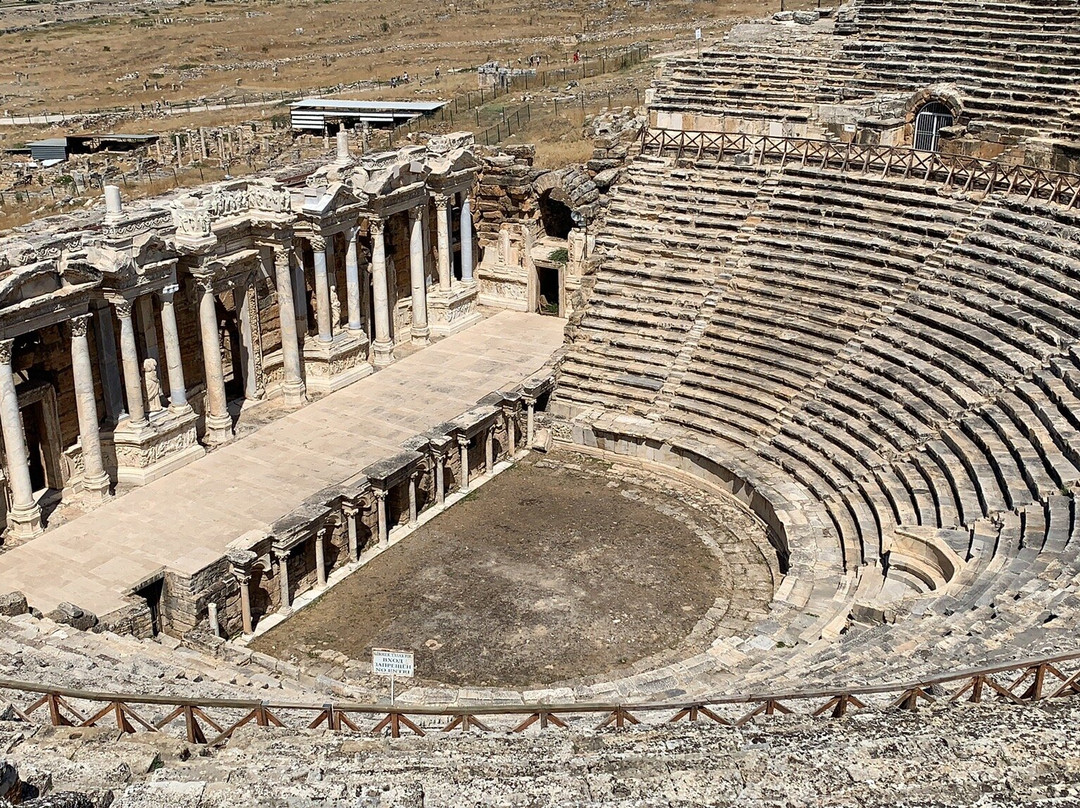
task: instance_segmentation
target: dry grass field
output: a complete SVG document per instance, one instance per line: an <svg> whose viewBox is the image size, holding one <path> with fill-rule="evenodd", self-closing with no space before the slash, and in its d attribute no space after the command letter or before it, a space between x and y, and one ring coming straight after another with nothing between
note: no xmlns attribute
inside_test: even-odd
<svg viewBox="0 0 1080 808"><path fill-rule="evenodd" d="M101 108L327 86L385 79L407 73L416 80L394 90L382 86L371 93L383 97L447 97L476 85L475 66L491 60L525 62L531 55L542 55L546 66L564 66L576 50L588 55L633 43L689 41L695 27L702 26L708 36L719 35L731 19L764 13L773 5L753 0L652 0L635 6L624 0L550 0L525 7L512 0L458 0L454 2L371 0L258 0L246 3L121 3L117 0L94 0L88 3L0 4L0 62L0 110L14 113L77 112ZM36 26L10 30L29 22L30 10L39 10Z"/></svg>
<svg viewBox="0 0 1080 808"><path fill-rule="evenodd" d="M530 57L541 56L540 70L575 69L574 52L589 64L589 79L514 90L448 124L440 122L428 128L473 130L482 144L485 130L528 106L532 118L502 142L537 144L537 164L550 168L588 159L592 148L581 124L605 106L634 106L642 97L658 64L657 55L694 48L694 28L702 27L706 41L718 38L737 20L769 14L780 0L547 0L524 7L512 0L402 0L252 0L248 3L176 0L65 0L0 2L0 117L63 113L68 118L59 124L0 125L0 150L36 139L83 132L166 133L279 118L289 111L280 101L237 107L238 102L342 87L341 97L364 99L453 100L478 89L477 66L492 60L526 66ZM9 192L27 187L23 158L7 159L0 154L0 210L0 230L89 200L87 195L60 205L47 191L54 178L30 175L32 196L21 201ZM257 164L223 166L209 160L199 169L123 186L128 199L266 167ZM655 58L626 68L591 76L605 55L648 43ZM280 155L322 148L321 139L305 137ZM178 114L181 105L199 102L216 106ZM389 79L407 73L411 82L390 88ZM565 101L574 94L588 101L579 107Z"/></svg>

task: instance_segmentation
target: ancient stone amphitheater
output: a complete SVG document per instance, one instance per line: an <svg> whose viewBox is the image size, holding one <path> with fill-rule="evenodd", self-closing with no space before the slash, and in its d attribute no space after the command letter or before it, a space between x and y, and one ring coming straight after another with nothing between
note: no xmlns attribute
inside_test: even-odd
<svg viewBox="0 0 1080 808"><path fill-rule="evenodd" d="M9 704L0 728L31 794L54 782L127 805L825 805L1075 805L1080 771L1073 696L1080 692L1075 494L1080 478L1080 236L1076 72L1080 64L1080 5L1074 0L1031 0L1010 4L961 0L860 0L836 10L786 12L735 28L720 44L664 64L651 95L647 123L628 148L612 135L589 167L537 178L523 150L473 158L465 140L368 165L364 176L388 178L370 194L396 200L414 188L398 179L411 171L432 194L462 193L459 254L446 257L446 201L439 206L435 248L414 215L410 259L445 281L446 310L475 294L483 307L536 310L543 259L566 233L543 232L554 202L577 213L554 296L569 319L564 343L550 363L542 349L454 421L416 425L403 450L326 483L271 525L225 538L220 552L163 579L176 602L129 603L98 633L74 630L75 610L4 618L0 663ZM766 606L740 600L719 610L743 621L733 635L714 612L686 655L648 657L610 675L533 689L414 687L391 707L362 668L343 662L286 663L207 632L210 603L217 633L235 636L379 548L434 509L550 435L566 448L740 504L766 528L774 589ZM302 215L340 224L336 210L388 216L405 210L334 190L349 161L344 149L335 169L313 172ZM413 306L371 335L377 364L389 364L391 342L426 341L428 320L415 306L426 285L415 273L390 298ZM319 335L332 378L335 338L343 313L325 305L327 260L314 252ZM470 194L478 211L476 280L472 268ZM52 530L0 556L30 556ZM168 632L154 640L139 635L152 617ZM340 283L354 284L355 252ZM208 249L190 237L184 256ZM379 372L376 380L439 345ZM345 389L299 412L330 405ZM286 192L275 215L291 216ZM313 218L288 223L300 234Z"/></svg>

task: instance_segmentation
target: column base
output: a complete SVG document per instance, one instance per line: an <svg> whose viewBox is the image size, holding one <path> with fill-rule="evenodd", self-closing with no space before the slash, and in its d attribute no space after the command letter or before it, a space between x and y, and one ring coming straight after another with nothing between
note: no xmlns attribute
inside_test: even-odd
<svg viewBox="0 0 1080 808"><path fill-rule="evenodd" d="M381 342L377 340L372 343L373 361L375 367L386 367L394 362L393 352L394 345L391 341Z"/></svg>
<svg viewBox="0 0 1080 808"><path fill-rule="evenodd" d="M82 481L81 488L82 495L84 499L93 504L97 504L105 501L110 498L110 490L111 484L110 479L107 473L102 472L100 476L96 478L87 478Z"/></svg>
<svg viewBox="0 0 1080 808"><path fill-rule="evenodd" d="M336 391L372 373L372 365L367 361L368 353L368 343L366 337L357 337L345 331L337 335L331 343L315 341L304 346L303 355L307 389L312 392L325 393Z"/></svg>
<svg viewBox="0 0 1080 808"><path fill-rule="evenodd" d="M413 345L425 346L430 344L430 330L427 325L420 328L414 325L411 330L410 340Z"/></svg>
<svg viewBox="0 0 1080 808"><path fill-rule="evenodd" d="M298 408L304 405L308 402L307 392L305 383L301 380L292 382L282 382L280 388L285 406L292 408Z"/></svg>
<svg viewBox="0 0 1080 808"><path fill-rule="evenodd" d="M474 283L467 284L458 283L448 292L441 290L434 290L429 293L428 300L429 328L433 336L446 336L461 331L480 321L482 317L477 308L478 296L478 286Z"/></svg>
<svg viewBox="0 0 1080 808"><path fill-rule="evenodd" d="M227 442L233 438L233 425L231 416L227 415L207 415L205 418L205 428L203 438L204 445L217 446Z"/></svg>
<svg viewBox="0 0 1080 808"><path fill-rule="evenodd" d="M117 482L143 485L203 456L206 450L198 443L196 432L196 414L189 406L186 412L165 410L155 414L151 423L144 427L131 425L128 421L122 421L114 430L110 439L103 435L103 448L108 456L115 457Z"/></svg>
<svg viewBox="0 0 1080 808"><path fill-rule="evenodd" d="M5 537L6 543L18 544L35 538L43 534L44 530L42 523L40 507L36 503L25 507L13 506L8 513L8 529Z"/></svg>

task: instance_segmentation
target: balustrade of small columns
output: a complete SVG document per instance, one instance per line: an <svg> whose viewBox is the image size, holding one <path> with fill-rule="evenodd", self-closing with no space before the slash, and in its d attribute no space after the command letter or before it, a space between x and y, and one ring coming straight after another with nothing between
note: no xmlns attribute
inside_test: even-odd
<svg viewBox="0 0 1080 808"><path fill-rule="evenodd" d="M422 436L413 441L405 452L365 471L365 478L351 486L347 493L337 492L330 504L330 514L317 517L308 528L290 533L291 538L262 535L251 543L252 552L230 550L230 570L240 588L240 602L244 634L251 634L254 628L251 590L252 571L267 552L272 558L281 614L290 614L296 594L288 562L310 542L314 544L316 587L325 587L333 568L327 562L326 545L337 526L341 524L347 536L347 555L333 567L359 563L367 551L378 552L388 547L399 516L403 522L402 530L415 528L422 512L446 507L448 488L446 471L460 452L462 465L458 475L458 493L469 492L469 467L468 446L483 440L484 450L483 472L493 476L497 461L516 455L521 396L511 394L497 405L473 413L468 423L455 423L448 434ZM496 435L504 431L507 439L501 443L501 451L496 450ZM392 500L398 503L398 511L391 513L389 505ZM366 546L365 538L374 539L374 548Z"/></svg>

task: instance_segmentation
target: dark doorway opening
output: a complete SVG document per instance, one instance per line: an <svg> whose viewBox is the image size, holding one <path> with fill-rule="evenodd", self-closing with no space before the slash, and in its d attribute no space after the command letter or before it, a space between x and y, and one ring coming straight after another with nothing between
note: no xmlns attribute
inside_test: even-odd
<svg viewBox="0 0 1080 808"><path fill-rule="evenodd" d="M150 613L152 632L155 637L163 631L162 624L161 606L164 578L159 578L135 590L134 594L142 598L146 603Z"/></svg>
<svg viewBox="0 0 1080 808"><path fill-rule="evenodd" d="M560 271L557 267L549 267L537 266L538 294L538 312L547 315L558 316L560 312L560 298L561 294Z"/></svg>
<svg viewBox="0 0 1080 808"><path fill-rule="evenodd" d="M562 202L552 198L550 190L540 195L539 206L542 226L546 236L561 239L567 238L574 225L571 208Z"/></svg>

